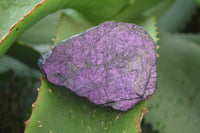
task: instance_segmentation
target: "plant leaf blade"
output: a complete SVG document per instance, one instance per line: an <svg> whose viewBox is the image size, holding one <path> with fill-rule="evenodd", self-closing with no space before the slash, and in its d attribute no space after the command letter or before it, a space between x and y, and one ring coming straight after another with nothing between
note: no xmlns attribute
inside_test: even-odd
<svg viewBox="0 0 200 133"><path fill-rule="evenodd" d="M165 133L174 132L178 133L197 132L199 131L200 124L200 109L199 111L200 105L199 103L200 93L199 85L200 73L199 69L200 67L199 59L200 55L200 50L199 46L194 43L190 41L186 41L181 38L170 35L165 33L161 33L160 40L161 49L159 51L160 55L160 59L158 62L159 69L158 70L158 88L153 98L149 100L148 107L149 111L145 116L146 121L152 123L154 128L160 132Z"/></svg>
<svg viewBox="0 0 200 133"><path fill-rule="evenodd" d="M59 133L64 131L70 133L78 132L87 133L87 132L104 133L122 132L131 133L138 133L140 129L140 124L141 118L146 110L146 101L139 103L136 107L129 111L125 113L119 112L108 111L103 108L92 105L87 100L80 97L67 90L54 86L49 83L44 79L42 79L42 85L40 89L39 88L39 93L37 101L33 105L33 111L29 121L26 122L26 133L37 132L55 132Z"/></svg>

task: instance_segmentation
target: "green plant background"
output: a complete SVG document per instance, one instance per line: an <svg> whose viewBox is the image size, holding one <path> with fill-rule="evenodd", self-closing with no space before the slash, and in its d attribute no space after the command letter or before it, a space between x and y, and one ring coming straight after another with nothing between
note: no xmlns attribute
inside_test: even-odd
<svg viewBox="0 0 200 133"><path fill-rule="evenodd" d="M0 3L0 104L0 132L39 132L61 132L65 131L71 133L77 132L94 133L102 132L109 133L138 133L140 130L140 124L144 114L144 119L142 125L143 133L170 133L187 133L189 132L198 133L200 125L200 104L198 103L200 95L200 63L199 61L200 57L199 20L198 22L200 6L198 5L199 1L187 0L105 0L87 0L83 1L77 0L37 0L33 1L29 0L1 0ZM123 113L112 111L93 105L88 100L79 97L67 90L50 84L43 78L37 67L37 61L41 53L53 46L58 45L61 41L70 37L102 22L111 20L134 23L139 25L146 29L157 43L157 47L162 47L157 51L159 56L158 61L158 78L157 89L154 96L142 102L130 111ZM148 108L149 112L145 114Z"/></svg>

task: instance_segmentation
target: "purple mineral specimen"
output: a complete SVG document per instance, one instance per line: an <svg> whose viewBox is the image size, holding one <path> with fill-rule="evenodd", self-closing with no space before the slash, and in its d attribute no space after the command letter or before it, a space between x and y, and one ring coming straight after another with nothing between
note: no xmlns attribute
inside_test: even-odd
<svg viewBox="0 0 200 133"><path fill-rule="evenodd" d="M150 36L145 30L138 26L133 24L124 23L111 21L112 22L105 22L78 35L64 41L50 51L43 54L39 60L39 66L43 74L48 80L51 83L57 85L66 87L80 96L89 98L89 100L98 105L110 106L117 110L126 111L147 98L148 96L153 94L156 87L157 74L156 51L156 47L154 42Z"/></svg>

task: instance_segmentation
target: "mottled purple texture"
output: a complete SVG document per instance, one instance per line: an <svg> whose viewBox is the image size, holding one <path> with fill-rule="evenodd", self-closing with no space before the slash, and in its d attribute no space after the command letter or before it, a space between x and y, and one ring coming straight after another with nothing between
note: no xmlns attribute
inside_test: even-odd
<svg viewBox="0 0 200 133"><path fill-rule="evenodd" d="M136 25L125 23L110 21L112 22L105 22L80 34L62 42L51 51L49 51L43 54L39 61L39 66L42 72L49 82L53 84L63 86L81 96L86 97L95 104L100 105L110 106L117 110L126 111L134 106L141 101L145 100L147 96L152 95L156 87L157 74L156 57L156 47L154 42L148 33L143 29Z"/></svg>

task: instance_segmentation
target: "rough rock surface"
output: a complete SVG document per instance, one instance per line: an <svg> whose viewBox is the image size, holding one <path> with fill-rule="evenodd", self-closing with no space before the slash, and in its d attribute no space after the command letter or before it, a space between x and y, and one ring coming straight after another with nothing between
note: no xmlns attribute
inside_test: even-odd
<svg viewBox="0 0 200 133"><path fill-rule="evenodd" d="M110 22L105 22L80 34L62 42L57 46L51 50L43 54L39 60L38 64L43 74L48 80L51 83L56 85L63 86L83 97L87 97L89 100L98 105L110 106L117 110L126 111L134 106L141 101L145 100L148 96L153 94L156 88L157 74L156 51L156 47L154 42L148 33L143 29L137 25L112 21Z"/></svg>

